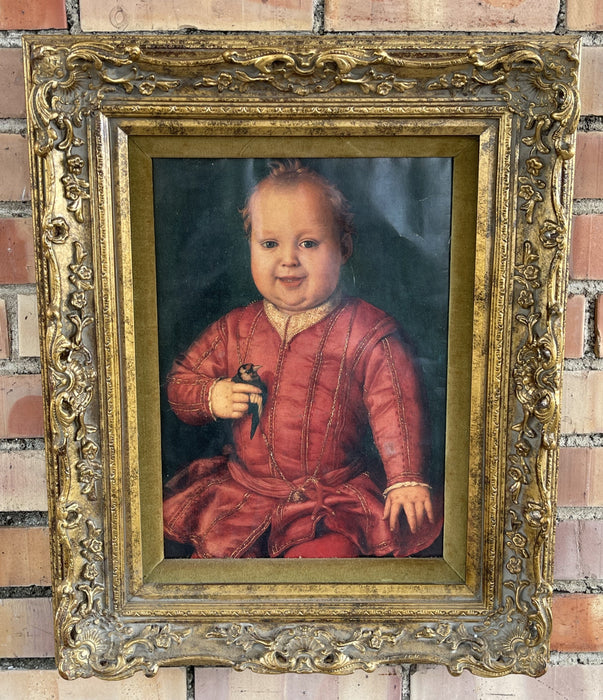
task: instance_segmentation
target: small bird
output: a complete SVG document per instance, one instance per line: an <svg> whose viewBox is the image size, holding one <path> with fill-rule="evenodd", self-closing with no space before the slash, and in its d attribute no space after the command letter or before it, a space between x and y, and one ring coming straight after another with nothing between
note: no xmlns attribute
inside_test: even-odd
<svg viewBox="0 0 603 700"><path fill-rule="evenodd" d="M253 438L259 424L263 409L267 396L267 387L258 374L258 369L262 366L249 363L244 363L239 368L237 372L232 378L233 382L245 384L250 384L261 389L262 394L249 394L249 403L247 411L251 416L250 440Z"/></svg>

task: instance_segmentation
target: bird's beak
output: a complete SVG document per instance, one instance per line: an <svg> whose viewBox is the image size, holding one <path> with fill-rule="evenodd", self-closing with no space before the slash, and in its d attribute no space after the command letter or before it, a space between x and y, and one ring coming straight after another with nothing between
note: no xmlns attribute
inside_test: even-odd
<svg viewBox="0 0 603 700"><path fill-rule="evenodd" d="M253 371L257 371L258 370L263 366L259 365L253 365Z"/></svg>

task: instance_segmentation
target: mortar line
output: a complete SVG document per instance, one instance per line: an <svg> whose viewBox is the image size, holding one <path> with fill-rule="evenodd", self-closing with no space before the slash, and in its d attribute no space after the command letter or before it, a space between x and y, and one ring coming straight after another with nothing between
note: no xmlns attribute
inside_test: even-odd
<svg viewBox="0 0 603 700"><path fill-rule="evenodd" d="M195 700L195 667L191 666L187 666L185 670L186 672L186 682L187 700Z"/></svg>
<svg viewBox="0 0 603 700"><path fill-rule="evenodd" d="M65 0L65 7L68 30L70 34L82 34L81 23L81 19L80 4L79 0Z"/></svg>
<svg viewBox="0 0 603 700"><path fill-rule="evenodd" d="M603 433L587 433L585 434L562 434L559 439L559 443L560 447L603 447Z"/></svg>
<svg viewBox="0 0 603 700"><path fill-rule="evenodd" d="M313 7L313 33L321 35L325 33L325 13L324 0L314 0Z"/></svg>
<svg viewBox="0 0 603 700"><path fill-rule="evenodd" d="M44 451L45 447L44 437L37 437L35 438L0 438L0 452L38 451Z"/></svg>

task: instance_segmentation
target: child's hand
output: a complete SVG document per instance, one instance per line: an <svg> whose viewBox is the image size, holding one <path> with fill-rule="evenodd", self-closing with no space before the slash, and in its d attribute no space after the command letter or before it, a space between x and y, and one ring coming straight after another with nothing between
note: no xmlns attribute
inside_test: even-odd
<svg viewBox="0 0 603 700"><path fill-rule="evenodd" d="M391 532L399 530L399 518L403 508L410 529L413 534L421 528L426 518L432 523L434 522L433 508L429 489L425 486L419 485L415 486L402 486L391 491L387 494L383 518L388 521Z"/></svg>
<svg viewBox="0 0 603 700"><path fill-rule="evenodd" d="M250 403L250 395L262 394L261 389L250 384L246 384L235 382L229 379L224 379L215 383L212 388L210 394L210 401L213 414L216 418L231 419L235 419L243 417L247 413Z"/></svg>

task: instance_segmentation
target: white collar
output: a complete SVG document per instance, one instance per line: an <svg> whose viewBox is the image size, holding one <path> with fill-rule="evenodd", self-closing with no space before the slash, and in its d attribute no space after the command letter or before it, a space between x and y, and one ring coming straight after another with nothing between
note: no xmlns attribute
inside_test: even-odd
<svg viewBox="0 0 603 700"><path fill-rule="evenodd" d="M320 305L311 309L294 314L289 314L279 309L273 304L265 299L263 302L265 312L271 324L279 334L282 340L289 342L294 336L319 322L334 310L341 301L342 296L340 291L336 290L331 297Z"/></svg>

